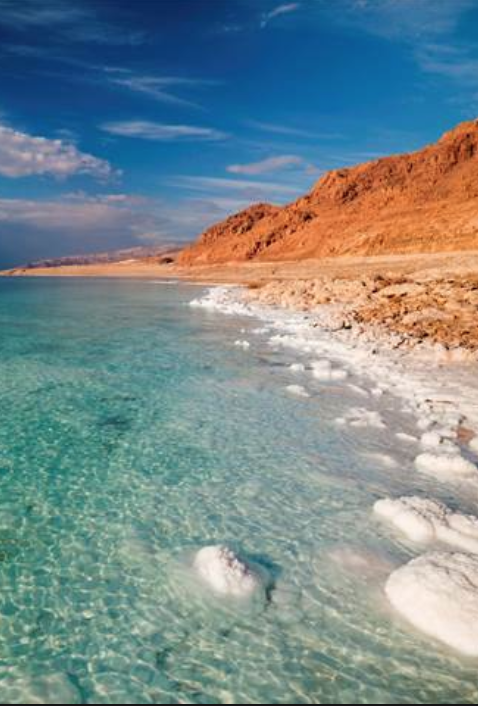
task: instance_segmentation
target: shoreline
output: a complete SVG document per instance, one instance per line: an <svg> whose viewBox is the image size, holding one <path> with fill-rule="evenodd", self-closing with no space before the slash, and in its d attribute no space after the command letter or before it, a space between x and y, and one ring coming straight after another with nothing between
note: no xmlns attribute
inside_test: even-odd
<svg viewBox="0 0 478 706"><path fill-rule="evenodd" d="M437 450L449 440L453 440L472 452L470 443L475 446L478 435L478 381L474 360L458 355L456 359L443 358L443 349L428 343L420 347L397 345L397 338L383 330L353 323L349 326L336 325L343 314L334 309L330 311L326 305L311 311L295 311L270 302L265 303L256 292L230 285L209 288L205 296L191 302L192 306L211 312L256 319L265 325L254 332L268 335L270 346L295 350L299 358L300 374L309 370L311 357L324 361L323 383L341 379L342 373L334 374L335 365L348 376L353 375L371 380L369 391L356 389L359 395L372 401L389 393L402 401L404 412L413 414L417 419L417 437L431 431L439 435ZM247 352L251 345L247 339L236 343ZM434 377L430 380L430 370L434 371ZM320 379L322 374L312 373Z"/></svg>
<svg viewBox="0 0 478 706"><path fill-rule="evenodd" d="M150 259L115 263L39 269L18 269L0 273L4 277L94 278L113 279L161 280L211 286L224 284L248 286L252 297L265 304L278 305L287 309L312 312L325 305L336 306L336 326L348 327L357 324L377 336L390 335L396 337L395 345L410 348L430 343L440 345L443 359L478 362L478 330L475 323L478 313L478 252L460 252L370 257L347 257L297 261L236 263L183 267L172 264L161 264Z"/></svg>

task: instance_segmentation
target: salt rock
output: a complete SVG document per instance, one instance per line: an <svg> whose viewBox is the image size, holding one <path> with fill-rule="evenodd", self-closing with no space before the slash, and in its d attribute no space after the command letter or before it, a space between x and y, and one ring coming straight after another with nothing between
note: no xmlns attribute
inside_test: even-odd
<svg viewBox="0 0 478 706"><path fill-rule="evenodd" d="M290 394L299 397L308 398L311 396L308 392L303 386L299 385L290 385L286 387L286 391Z"/></svg>
<svg viewBox="0 0 478 706"><path fill-rule="evenodd" d="M392 606L417 629L467 656L478 657L478 556L456 553L437 553L425 554L393 572L387 581L385 591Z"/></svg>
<svg viewBox="0 0 478 706"><path fill-rule="evenodd" d="M334 368L329 360L320 360L314 362L311 364L313 377L321 381L327 382L328 381L339 381L344 380L348 377L348 373L344 370L338 368Z"/></svg>
<svg viewBox="0 0 478 706"><path fill-rule="evenodd" d="M478 468L471 462L459 455L438 455L430 453L425 453L418 456L415 461L415 465L418 471L426 475L432 476L444 481L478 481Z"/></svg>
<svg viewBox="0 0 478 706"><path fill-rule="evenodd" d="M388 499L380 500L374 504L374 512L383 519L388 521L411 540L418 543L429 544L435 542L442 542L472 553L478 554L478 521L476 517L453 512L446 505L433 500L416 497L404 497L396 500Z"/></svg>
<svg viewBox="0 0 478 706"><path fill-rule="evenodd" d="M476 436L469 442L469 446L472 451L476 454L478 455L478 436Z"/></svg>
<svg viewBox="0 0 478 706"><path fill-rule="evenodd" d="M197 554L194 561L194 568L203 581L209 585L217 594L236 597L250 597L260 586L261 582L258 576L229 549L223 546L211 546L201 549Z"/></svg>

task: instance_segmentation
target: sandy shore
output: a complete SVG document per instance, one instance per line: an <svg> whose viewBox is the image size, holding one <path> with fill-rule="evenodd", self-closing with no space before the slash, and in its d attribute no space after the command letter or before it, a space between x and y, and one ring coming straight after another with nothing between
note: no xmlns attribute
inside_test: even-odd
<svg viewBox="0 0 478 706"><path fill-rule="evenodd" d="M338 325L348 326L359 324L370 327L377 326L402 338L407 346L424 342L439 343L445 350L469 352L475 358L478 354L478 252L421 255L339 258L293 262L269 263L260 262L185 268L173 264L163 265L152 259L107 264L38 269L19 269L1 273L5 276L52 277L75 277L161 279L175 279L201 283L240 284L250 287L250 297L263 303L301 311L311 311L324 304L336 307Z"/></svg>

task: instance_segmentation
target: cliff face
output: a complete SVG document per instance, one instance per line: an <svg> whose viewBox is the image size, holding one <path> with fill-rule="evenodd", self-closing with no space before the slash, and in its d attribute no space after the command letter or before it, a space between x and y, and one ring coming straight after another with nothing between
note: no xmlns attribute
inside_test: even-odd
<svg viewBox="0 0 478 706"><path fill-rule="evenodd" d="M308 194L290 205L281 208L262 204L253 206L206 231L195 244L183 251L179 258L182 265L208 264L250 260L288 260L346 255L371 255L450 251L478 249L478 120L462 124L442 137L438 142L415 153L389 157L355 167L333 171L323 176Z"/></svg>

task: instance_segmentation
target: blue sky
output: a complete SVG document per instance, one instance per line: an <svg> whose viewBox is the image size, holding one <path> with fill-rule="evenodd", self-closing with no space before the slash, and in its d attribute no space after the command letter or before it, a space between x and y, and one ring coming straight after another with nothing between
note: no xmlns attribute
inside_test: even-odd
<svg viewBox="0 0 478 706"><path fill-rule="evenodd" d="M478 117L478 2L471 0L162 0L0 0L0 267L45 257L191 239L211 223L257 200L284 204L309 189L324 171L394 153L413 150L432 141L457 122Z"/></svg>

